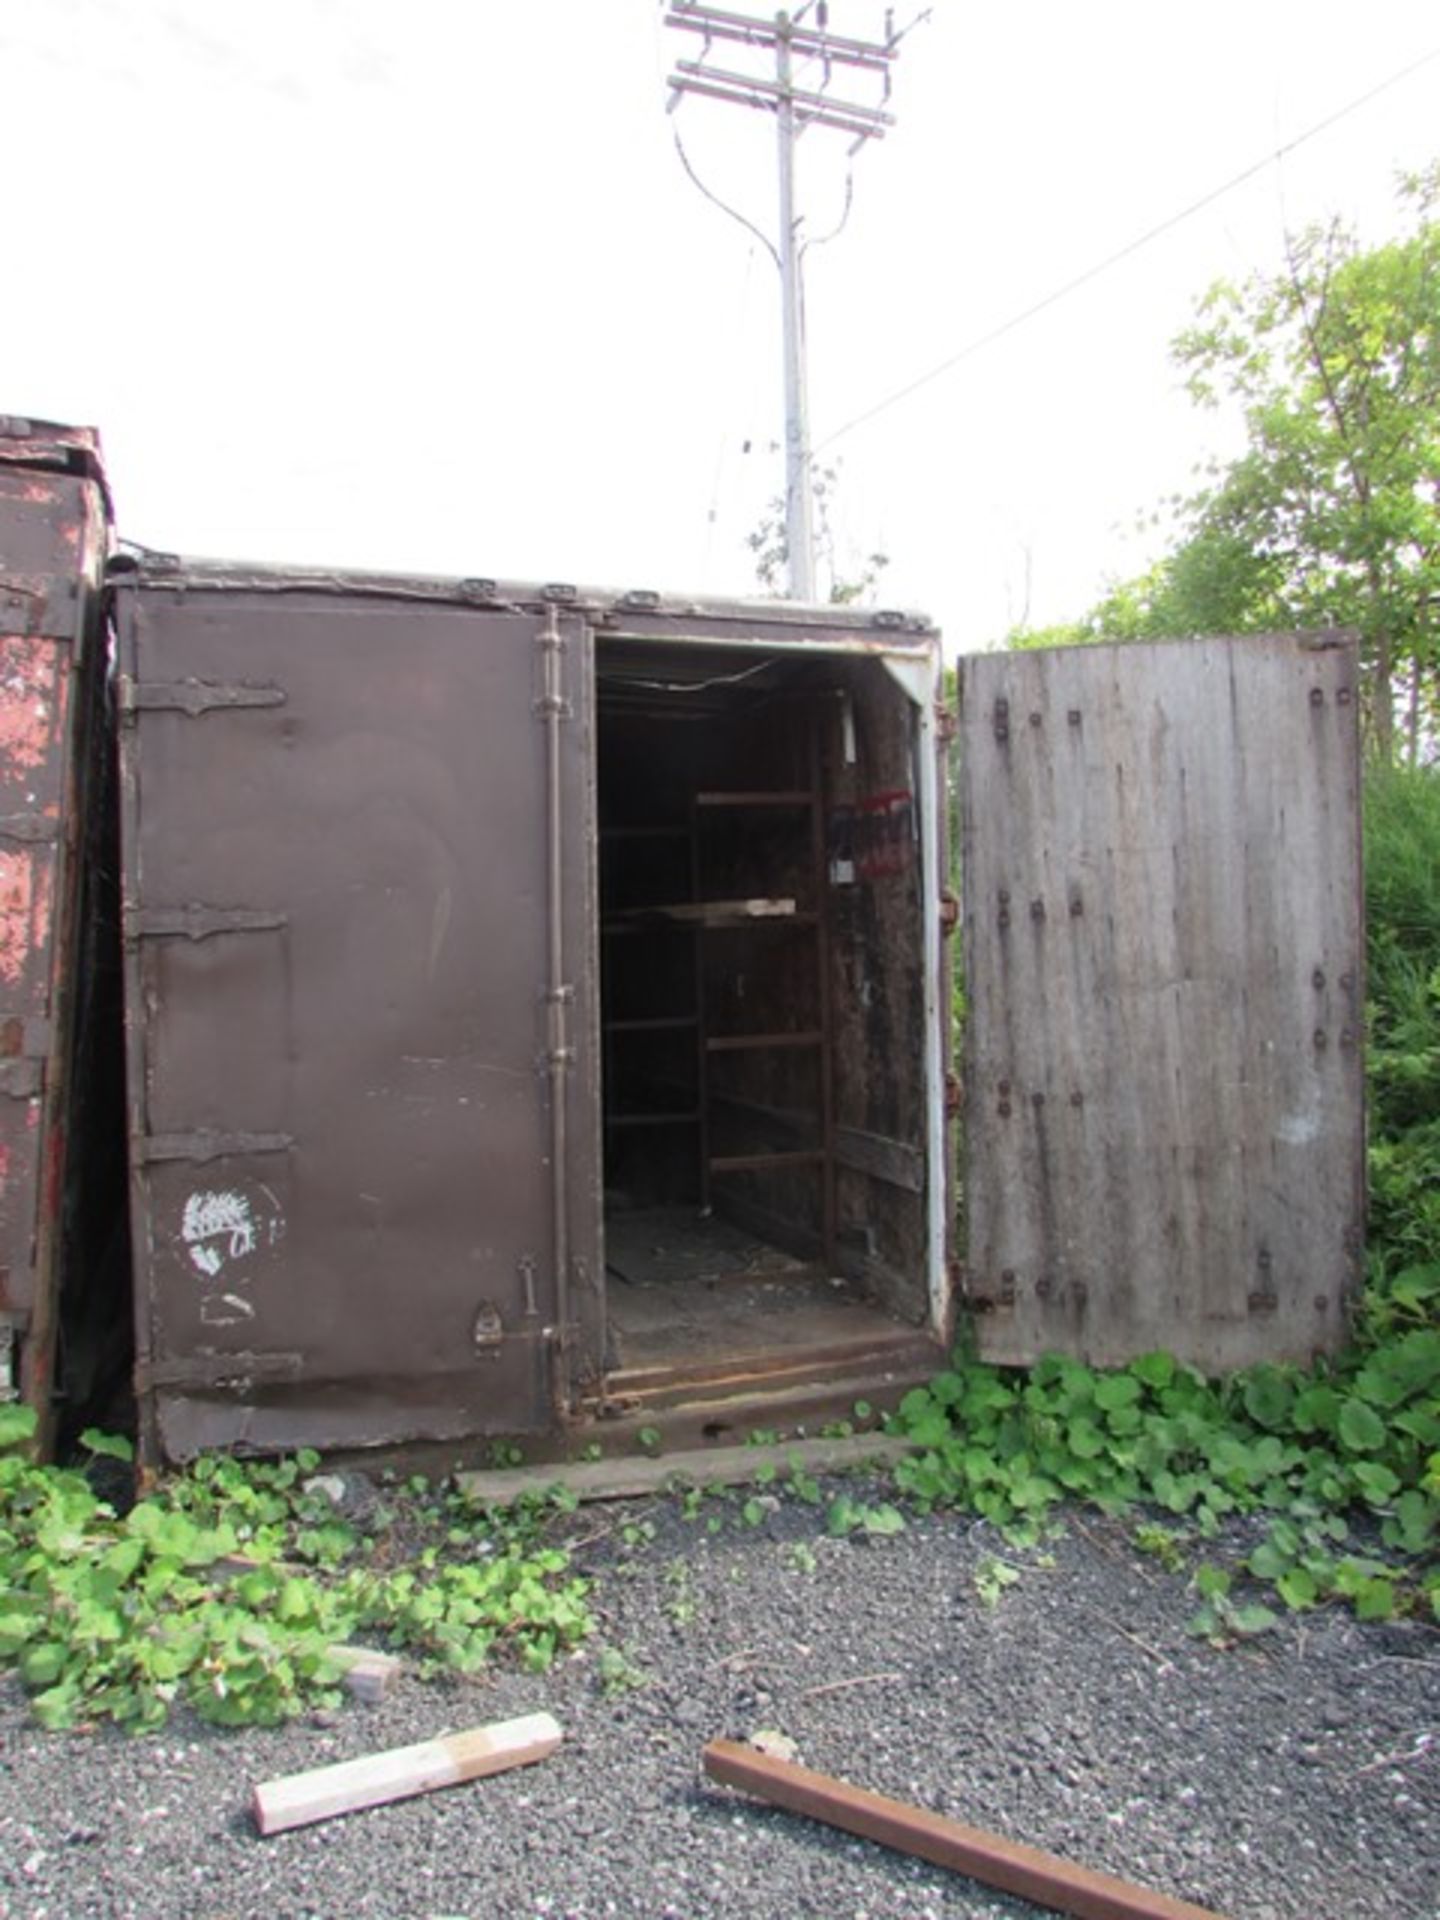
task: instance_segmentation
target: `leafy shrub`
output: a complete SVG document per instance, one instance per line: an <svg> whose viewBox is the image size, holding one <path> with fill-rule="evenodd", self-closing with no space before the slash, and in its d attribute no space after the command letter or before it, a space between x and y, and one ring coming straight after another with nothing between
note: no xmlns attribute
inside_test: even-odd
<svg viewBox="0 0 1440 1920"><path fill-rule="evenodd" d="M369 1542L341 1520L327 1496L304 1485L319 1461L312 1453L265 1465L207 1456L119 1518L78 1470L34 1465L26 1450L35 1425L33 1409L0 1406L0 1664L17 1666L41 1724L57 1729L108 1718L137 1731L162 1725L176 1699L217 1724L274 1724L305 1708L337 1702L340 1670L329 1650L362 1632L418 1654L421 1671L471 1672L505 1653L536 1671L589 1631L584 1582L568 1576L568 1554L544 1543L546 1505L478 1516L459 1498L412 1486L407 1510L423 1542L410 1565L385 1572L368 1564ZM93 1434L84 1437L93 1452L126 1457L128 1443Z"/></svg>
<svg viewBox="0 0 1440 1920"><path fill-rule="evenodd" d="M1440 769L1372 768L1366 783L1366 863L1370 1221L1369 1292L1364 1328L1384 1332L1395 1277L1440 1260Z"/></svg>

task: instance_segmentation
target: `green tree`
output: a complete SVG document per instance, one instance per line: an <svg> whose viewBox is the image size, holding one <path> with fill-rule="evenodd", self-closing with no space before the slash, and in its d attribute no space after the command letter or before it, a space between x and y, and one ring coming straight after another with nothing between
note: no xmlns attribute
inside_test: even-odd
<svg viewBox="0 0 1440 1920"><path fill-rule="evenodd" d="M1289 243L1283 269L1212 287L1173 349L1193 398L1202 405L1241 404L1248 443L1237 459L1212 471L1204 488L1176 505L1180 544L1145 577L1118 586L1074 627L1049 630L1048 639L1121 639L1333 625L1352 627L1360 637L1370 743L1386 758L1394 755L1398 714L1411 761L1440 718L1436 625L1440 599L1440 165L1400 185L1407 226L1398 239L1367 249L1338 221L1309 229Z"/></svg>
<svg viewBox="0 0 1440 1920"><path fill-rule="evenodd" d="M812 477L815 553L822 598L831 605L872 604L880 577L890 563L886 552L840 555L833 511L842 471L838 462L814 467ZM785 499L774 497L760 523L746 538L755 559L756 575L767 594L783 598L789 561Z"/></svg>

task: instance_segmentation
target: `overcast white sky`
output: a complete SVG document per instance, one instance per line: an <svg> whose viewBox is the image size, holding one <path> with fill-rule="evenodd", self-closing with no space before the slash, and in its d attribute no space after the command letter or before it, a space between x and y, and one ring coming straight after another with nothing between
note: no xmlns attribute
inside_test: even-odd
<svg viewBox="0 0 1440 1920"><path fill-rule="evenodd" d="M0 409L95 424L102 429L125 535L193 553L728 592L754 589L746 535L781 484L778 289L768 256L689 185L674 154L663 76L696 42L664 28L653 0L0 0L6 139ZM836 429L1101 259L1440 46L1434 0L1237 0L992 4L937 0L895 67L895 133L858 157L850 224L808 263L812 419L821 459L843 459L838 518L844 545L892 555L884 602L923 606L942 622L952 649L987 645L1026 612L1038 623L1074 614L1149 557L1135 514L1179 486L1224 425L1195 412L1179 390L1166 348L1208 282L1275 264L1286 225L1341 212L1378 239L1393 222L1393 176L1440 156L1438 58L1126 261L827 447ZM694 100L677 116L697 171L773 233L775 137L768 116ZM800 148L808 230L821 234L839 212L844 140L812 130ZM876 35L884 10L870 0L830 0L834 31Z"/></svg>

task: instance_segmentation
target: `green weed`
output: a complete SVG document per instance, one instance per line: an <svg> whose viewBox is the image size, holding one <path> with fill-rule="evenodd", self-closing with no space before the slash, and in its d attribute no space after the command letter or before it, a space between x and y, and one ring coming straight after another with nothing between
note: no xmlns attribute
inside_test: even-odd
<svg viewBox="0 0 1440 1920"><path fill-rule="evenodd" d="M984 1606L992 1609L997 1606L1004 1592L1020 1580L1021 1572L1018 1567L992 1554L986 1554L979 1563L972 1578L977 1595Z"/></svg>
<svg viewBox="0 0 1440 1920"><path fill-rule="evenodd" d="M327 1496L304 1486L319 1460L308 1452L271 1464L207 1455L119 1516L75 1469L37 1466L27 1455L36 1420L31 1409L8 1404L0 1414L0 1662L17 1668L39 1722L56 1729L108 1719L136 1731L160 1726L179 1699L213 1723L269 1725L340 1697L331 1647L364 1634L410 1650L423 1671L473 1672L501 1655L538 1671L590 1631L585 1582L570 1576L568 1554L544 1541L548 1502L478 1517L461 1498L412 1479L406 1487L423 1542L409 1567L376 1571L369 1541L338 1517ZM127 1443L92 1432L83 1441L93 1455L125 1459Z"/></svg>

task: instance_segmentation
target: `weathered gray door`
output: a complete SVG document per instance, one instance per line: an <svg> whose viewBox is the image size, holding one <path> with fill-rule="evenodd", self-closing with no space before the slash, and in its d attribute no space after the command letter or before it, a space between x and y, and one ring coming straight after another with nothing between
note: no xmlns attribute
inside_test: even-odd
<svg viewBox="0 0 1440 1920"><path fill-rule="evenodd" d="M969 1283L982 1355L1019 1364L1054 1349L1110 1364L1162 1345L1207 1370L1306 1357L1339 1343L1361 1263L1364 1185L1362 1071L1363 965L1356 670L1353 648L1338 636L1263 636L980 656L962 662L961 769L967 1030L965 1197Z"/></svg>
<svg viewBox="0 0 1440 1920"><path fill-rule="evenodd" d="M584 976L590 968L590 666L586 631L572 619L472 609L376 589L334 593L218 582L201 572L143 577L120 592L127 972L141 1433L151 1456L185 1457L204 1445L343 1446L543 1428L556 1420L586 1359L576 1276L594 1285L596 1078Z"/></svg>

